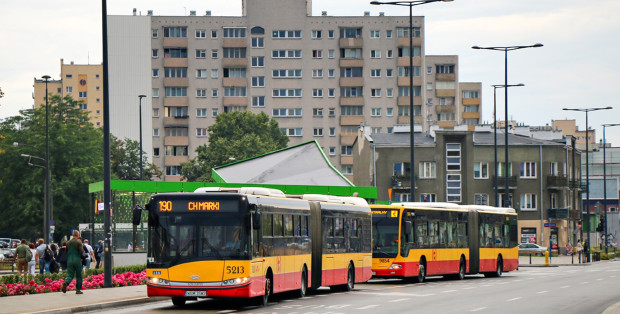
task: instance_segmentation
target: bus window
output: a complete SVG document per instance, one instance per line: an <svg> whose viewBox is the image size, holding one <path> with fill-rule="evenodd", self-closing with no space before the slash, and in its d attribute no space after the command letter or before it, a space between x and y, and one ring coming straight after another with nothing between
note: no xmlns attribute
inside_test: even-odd
<svg viewBox="0 0 620 314"><path fill-rule="evenodd" d="M482 248L486 247L486 240L485 225L484 223L480 223L479 230L479 247Z"/></svg>
<svg viewBox="0 0 620 314"><path fill-rule="evenodd" d="M284 215L283 214L284 222L284 236L293 236L293 225L292 216L288 214Z"/></svg>
<svg viewBox="0 0 620 314"><path fill-rule="evenodd" d="M500 248L504 247L503 237L501 225L497 224L495 224L494 227L494 246Z"/></svg>
<svg viewBox="0 0 620 314"><path fill-rule="evenodd" d="M428 248L429 246L428 233L428 229L427 222L425 221L416 221L416 227L417 243L419 248Z"/></svg>
<svg viewBox="0 0 620 314"><path fill-rule="evenodd" d="M447 222L443 221L441 222L439 222L439 246L443 248L447 247L447 241L448 243L447 236Z"/></svg>
<svg viewBox="0 0 620 314"><path fill-rule="evenodd" d="M301 216L293 216L293 220L294 234L297 238L298 237L301 235Z"/></svg>
<svg viewBox="0 0 620 314"><path fill-rule="evenodd" d="M455 248L457 247L456 242L457 236L457 232L456 223L451 221L447 223L447 228L446 226L447 236L447 247L450 248Z"/></svg>
<svg viewBox="0 0 620 314"><path fill-rule="evenodd" d="M309 231L308 222L309 216L303 216L301 217L301 221L302 227L301 225L302 234L303 236L307 236L309 235Z"/></svg>
<svg viewBox="0 0 620 314"><path fill-rule="evenodd" d="M351 237L358 237L358 220L354 218L352 219L351 220L350 227L351 233Z"/></svg>
<svg viewBox="0 0 620 314"><path fill-rule="evenodd" d="M466 248L468 247L468 243L467 224L464 222L458 222L457 225L458 245L459 248Z"/></svg>
<svg viewBox="0 0 620 314"><path fill-rule="evenodd" d="M273 236L273 216L270 214L263 213L262 216L262 220L261 224L262 234L265 237L269 237Z"/></svg>
<svg viewBox="0 0 620 314"><path fill-rule="evenodd" d="M324 219L324 225L327 238L328 237L333 237L333 219L331 218L328 218Z"/></svg>
<svg viewBox="0 0 620 314"><path fill-rule="evenodd" d="M334 237L344 237L344 233L343 218L334 218Z"/></svg>
<svg viewBox="0 0 620 314"><path fill-rule="evenodd" d="M283 234L283 223L282 216L284 215L278 214L274 214L273 217L273 236L282 236Z"/></svg>
<svg viewBox="0 0 620 314"><path fill-rule="evenodd" d="M435 248L439 247L438 225L438 221L430 221L429 224L429 244L431 248Z"/></svg>

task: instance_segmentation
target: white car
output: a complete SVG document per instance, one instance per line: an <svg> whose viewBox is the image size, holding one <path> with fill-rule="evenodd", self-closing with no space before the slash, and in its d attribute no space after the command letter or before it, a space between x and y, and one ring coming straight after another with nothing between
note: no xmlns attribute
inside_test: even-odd
<svg viewBox="0 0 620 314"><path fill-rule="evenodd" d="M547 247L540 246L536 244L532 243L520 243L518 247L518 249L519 253L528 254L539 254L543 255L546 250L547 252Z"/></svg>

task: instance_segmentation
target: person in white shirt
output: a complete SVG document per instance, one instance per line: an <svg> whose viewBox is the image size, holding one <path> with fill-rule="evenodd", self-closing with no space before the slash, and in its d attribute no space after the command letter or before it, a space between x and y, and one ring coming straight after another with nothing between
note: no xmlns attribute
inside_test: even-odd
<svg viewBox="0 0 620 314"><path fill-rule="evenodd" d="M89 245L89 243L88 239L85 239L84 242L84 247L86 248L88 255L88 256L86 259L86 266L83 268L90 268L90 266L91 262L95 259L94 255L94 251L92 247L92 246Z"/></svg>
<svg viewBox="0 0 620 314"><path fill-rule="evenodd" d="M36 261L35 256L36 258L36 251L34 243L30 243L29 246L29 248L32 253L32 259L28 262L29 270L29 274L34 275L35 275Z"/></svg>

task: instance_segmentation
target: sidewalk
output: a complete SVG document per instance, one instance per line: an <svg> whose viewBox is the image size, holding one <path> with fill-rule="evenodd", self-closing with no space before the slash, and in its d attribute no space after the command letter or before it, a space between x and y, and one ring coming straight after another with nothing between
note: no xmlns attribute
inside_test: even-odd
<svg viewBox="0 0 620 314"><path fill-rule="evenodd" d="M146 294L146 285L132 286L97 289L93 289L81 290L85 293L81 295L76 295L74 291L69 291L65 294L61 292L56 292L30 295L10 296L0 298L0 312L5 313L69 313L90 311L135 304L165 300L167 298L148 298Z"/></svg>

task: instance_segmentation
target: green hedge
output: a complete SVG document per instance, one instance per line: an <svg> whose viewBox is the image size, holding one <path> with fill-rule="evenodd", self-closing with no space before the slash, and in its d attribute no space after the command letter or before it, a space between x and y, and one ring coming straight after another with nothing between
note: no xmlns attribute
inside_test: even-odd
<svg viewBox="0 0 620 314"><path fill-rule="evenodd" d="M20 276L16 274L1 276L0 279L0 284L5 284L26 283L33 280L38 284L44 284L46 279L48 278L54 281L67 276L67 271L62 271L58 273L52 273L40 274L32 275ZM129 266L125 266L115 267L111 270L113 274L120 274L129 272L138 273L142 272L146 269L146 265L131 265ZM101 274L105 271L101 268L99 269L85 269L84 277Z"/></svg>

